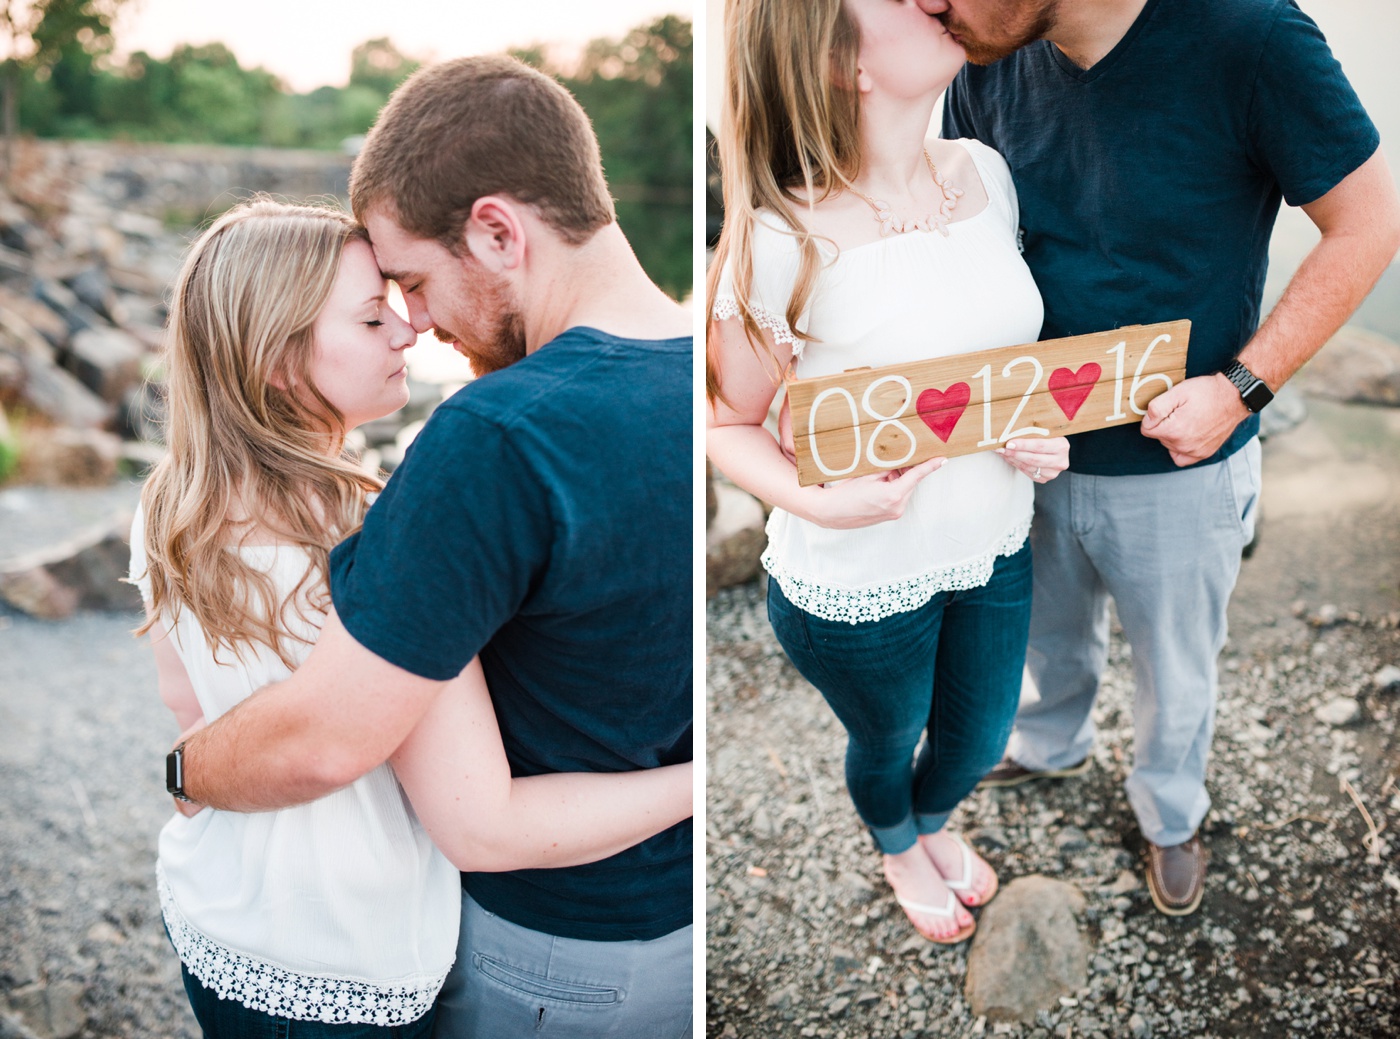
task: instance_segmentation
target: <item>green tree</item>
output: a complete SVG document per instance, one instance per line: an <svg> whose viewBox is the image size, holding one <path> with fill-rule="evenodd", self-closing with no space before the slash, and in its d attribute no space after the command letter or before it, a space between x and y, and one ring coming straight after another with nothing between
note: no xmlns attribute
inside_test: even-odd
<svg viewBox="0 0 1400 1039"><path fill-rule="evenodd" d="M621 225L652 278L678 297L692 289L692 168L693 24L670 14L647 25L636 27L620 40L600 39L590 42L574 74L561 78L588 112L594 124Z"/></svg>
<svg viewBox="0 0 1400 1039"><path fill-rule="evenodd" d="M351 58L350 86L367 88L385 99L410 75L419 67L420 62L400 52L388 38L377 38L365 42L354 49Z"/></svg>
<svg viewBox="0 0 1400 1039"><path fill-rule="evenodd" d="M12 141L18 129L17 117L21 84L27 73L41 81L52 80L58 115L90 118L93 114L92 71L94 61L110 53L112 46L112 24L123 0L13 0L0 0L0 38L4 41L6 55L0 73L0 128L3 132L6 172L11 168Z"/></svg>

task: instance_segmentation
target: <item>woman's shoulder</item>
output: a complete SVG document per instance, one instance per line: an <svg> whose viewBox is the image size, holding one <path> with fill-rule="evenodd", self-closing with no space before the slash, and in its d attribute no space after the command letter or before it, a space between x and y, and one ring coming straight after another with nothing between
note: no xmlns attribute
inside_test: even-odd
<svg viewBox="0 0 1400 1039"><path fill-rule="evenodd" d="M1010 167L1002 154L990 146L974 138L947 139L943 138L931 138L926 143L937 161L940 151L946 161L950 159L961 162L970 160L984 180L993 179L1000 185L1011 185Z"/></svg>
<svg viewBox="0 0 1400 1039"><path fill-rule="evenodd" d="M783 278L793 276L800 262L801 254L801 238L785 217L769 208L759 208L752 212L749 240L750 266L755 275ZM725 259L726 266L734 261L731 255Z"/></svg>
<svg viewBox="0 0 1400 1039"><path fill-rule="evenodd" d="M980 183L987 197L987 206L1003 217L1014 230L1019 222L1018 202L1013 178L1007 161L999 152L982 142L972 138L946 139L939 138L928 141L931 155L954 183L964 185Z"/></svg>
<svg viewBox="0 0 1400 1039"><path fill-rule="evenodd" d="M799 237L804 227L800 229L793 227L788 218L769 208L764 207L754 211L753 241L756 248L761 247L766 251L771 251L774 255L797 254L800 249ZM801 221L800 214L794 214L793 218Z"/></svg>

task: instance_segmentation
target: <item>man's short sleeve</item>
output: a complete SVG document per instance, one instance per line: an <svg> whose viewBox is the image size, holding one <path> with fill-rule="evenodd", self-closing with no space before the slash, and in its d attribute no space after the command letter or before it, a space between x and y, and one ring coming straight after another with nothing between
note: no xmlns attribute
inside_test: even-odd
<svg viewBox="0 0 1400 1039"><path fill-rule="evenodd" d="M1324 195L1374 154L1379 144L1379 134L1315 23L1292 3L1282 6L1262 50L1249 113L1249 141L1254 161L1275 178L1288 204L1295 206L1309 204Z"/></svg>
<svg viewBox="0 0 1400 1039"><path fill-rule="evenodd" d="M547 493L512 444L507 430L452 401L435 411L369 513L362 530L332 551L330 570L332 598L340 620L357 641L383 659L419 676L441 681L455 677L495 632L517 613L535 579L547 565L550 541Z"/></svg>

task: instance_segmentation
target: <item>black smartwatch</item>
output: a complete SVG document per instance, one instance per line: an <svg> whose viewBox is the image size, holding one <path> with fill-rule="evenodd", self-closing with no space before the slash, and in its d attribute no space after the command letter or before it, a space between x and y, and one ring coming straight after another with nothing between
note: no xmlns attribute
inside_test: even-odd
<svg viewBox="0 0 1400 1039"><path fill-rule="evenodd" d="M1247 410L1256 414L1272 401L1274 394L1265 382L1257 377L1236 359L1230 363L1221 373L1236 387Z"/></svg>
<svg viewBox="0 0 1400 1039"><path fill-rule="evenodd" d="M183 753L185 745L184 740L167 755L166 764L166 781L167 791L177 799L190 803L196 803L184 793L184 772Z"/></svg>

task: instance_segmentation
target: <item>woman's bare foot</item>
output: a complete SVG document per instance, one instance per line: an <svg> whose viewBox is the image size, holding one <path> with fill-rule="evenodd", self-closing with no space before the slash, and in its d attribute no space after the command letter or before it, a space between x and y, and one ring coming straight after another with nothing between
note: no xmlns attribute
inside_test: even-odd
<svg viewBox="0 0 1400 1039"><path fill-rule="evenodd" d="M961 839L944 831L919 836L918 843L949 889L964 906L972 907L983 906L996 895L999 885L998 878L988 863L978 855Z"/></svg>
<svg viewBox="0 0 1400 1039"><path fill-rule="evenodd" d="M918 843L899 855L884 855L884 873L898 901L916 930L928 940L941 944L955 944L968 938L975 929L975 921L957 900L942 879L930 858Z"/></svg>

